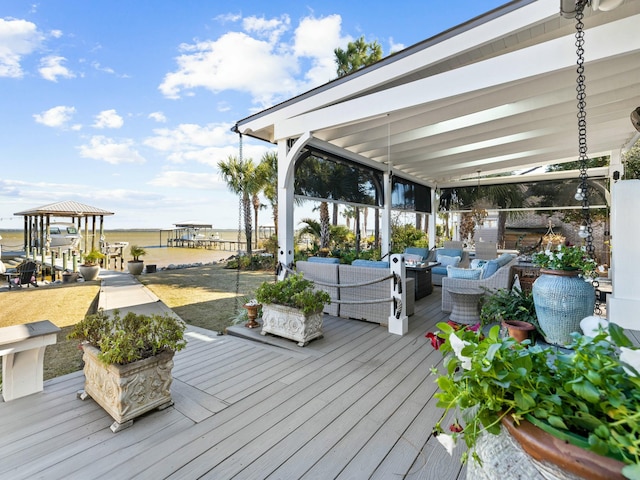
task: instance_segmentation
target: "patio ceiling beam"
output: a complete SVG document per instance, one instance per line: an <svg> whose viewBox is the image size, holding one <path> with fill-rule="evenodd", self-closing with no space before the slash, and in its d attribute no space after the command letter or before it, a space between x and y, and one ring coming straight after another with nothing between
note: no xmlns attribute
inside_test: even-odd
<svg viewBox="0 0 640 480"><path fill-rule="evenodd" d="M363 118L378 116L385 113L410 108L416 105L436 101L445 97L460 95L545 74L575 66L575 54L572 36L566 36L473 64L371 95L354 99L281 121L275 125L275 138L293 138L305 131L315 131L336 126L335 119L340 119L339 124L351 123ZM587 32L589 37L589 62L640 50L640 36L635 35L640 19L640 14L625 18L592 28ZM473 78L474 82L468 82L467 78Z"/></svg>

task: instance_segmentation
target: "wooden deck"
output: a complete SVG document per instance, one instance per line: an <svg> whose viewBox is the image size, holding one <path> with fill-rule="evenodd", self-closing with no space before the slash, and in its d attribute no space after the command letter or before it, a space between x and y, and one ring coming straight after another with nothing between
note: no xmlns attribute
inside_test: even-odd
<svg viewBox="0 0 640 480"><path fill-rule="evenodd" d="M273 345L228 335L221 336L199 329L189 329L189 346L176 356L172 389L175 406L143 416L127 429L115 434L108 427L113 421L95 402L76 400L76 392L84 387L82 371L45 382L45 392L0 405L0 478L15 479L99 478L120 479L140 478L281 479L373 478L378 479L464 479L466 469L458 463L459 451L451 458L430 434L440 415L433 397L436 387L430 368L441 363L441 354L433 349L423 335L446 317L440 310L440 287L435 288L433 294L416 303L416 314L409 320L410 333L402 337L389 334L386 328L363 322L325 316L325 336L300 349L291 341L271 337Z"/></svg>

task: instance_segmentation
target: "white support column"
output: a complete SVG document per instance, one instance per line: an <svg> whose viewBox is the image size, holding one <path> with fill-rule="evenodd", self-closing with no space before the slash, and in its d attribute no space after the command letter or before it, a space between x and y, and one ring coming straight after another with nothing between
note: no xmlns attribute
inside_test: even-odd
<svg viewBox="0 0 640 480"><path fill-rule="evenodd" d="M387 172L383 174L384 194L384 206L382 210L381 227L381 255L383 259L391 252L391 202L392 190L391 177L390 173Z"/></svg>
<svg viewBox="0 0 640 480"><path fill-rule="evenodd" d="M435 188L431 188L431 208L432 212L428 216L429 228L428 226L429 234L429 248L431 249L436 246L436 225L437 215L438 209L436 205L436 195Z"/></svg>
<svg viewBox="0 0 640 480"><path fill-rule="evenodd" d="M281 264L289 266L293 261L294 255L294 218L293 214L294 202L294 176L289 174L289 162L286 139L278 142L278 245L278 259Z"/></svg>
<svg viewBox="0 0 640 480"><path fill-rule="evenodd" d="M612 190L612 210L611 232L612 254L612 281L613 293L607 297L607 314L608 320L624 328L636 330L640 329L640 322L637 314L640 309L640 290L637 286L638 272L640 268L640 257L638 253L637 243L640 236L640 224L637 220L637 213L640 209L640 180L623 180L614 184Z"/></svg>
<svg viewBox="0 0 640 480"><path fill-rule="evenodd" d="M408 333L408 318L406 310L406 276L404 256L400 254L392 254L390 260L390 270L401 281L391 281L391 296L394 300L390 306L390 315L388 321L388 332L397 335L403 335ZM401 305L401 309L398 313L397 305Z"/></svg>

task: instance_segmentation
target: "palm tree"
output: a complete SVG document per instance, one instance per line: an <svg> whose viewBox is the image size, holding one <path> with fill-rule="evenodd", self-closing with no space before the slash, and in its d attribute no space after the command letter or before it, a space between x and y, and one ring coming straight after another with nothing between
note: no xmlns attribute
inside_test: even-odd
<svg viewBox="0 0 640 480"><path fill-rule="evenodd" d="M231 191L241 196L244 221L245 236L247 245L247 251L248 255L252 255L252 242L253 238L252 233L252 199L260 190L260 183L256 172L256 168L251 159L241 160L234 156L229 156L226 161L218 161L218 168L222 177Z"/></svg>
<svg viewBox="0 0 640 480"><path fill-rule="evenodd" d="M277 187L278 177L278 172L277 170L278 160L276 152L268 152L263 155L257 169L258 176L261 177L262 185L262 190L265 196L271 205L276 237L278 233L278 191Z"/></svg>

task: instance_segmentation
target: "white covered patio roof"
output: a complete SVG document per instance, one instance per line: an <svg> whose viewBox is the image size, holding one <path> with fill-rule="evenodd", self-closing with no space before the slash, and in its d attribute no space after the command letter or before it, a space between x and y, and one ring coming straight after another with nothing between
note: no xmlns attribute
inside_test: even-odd
<svg viewBox="0 0 640 480"><path fill-rule="evenodd" d="M442 187L465 178L476 178L478 170L487 175L576 160L578 145L577 123L575 21L560 17L560 0L516 0L486 14L386 58L378 63L239 121L236 126L238 132L274 143L307 137L309 143L348 158L395 172L424 184ZM626 0L611 12L585 10L585 39L588 153L590 157L612 154L613 161L638 138L629 118L631 111L640 105L640 1Z"/></svg>

